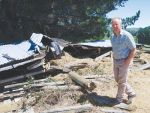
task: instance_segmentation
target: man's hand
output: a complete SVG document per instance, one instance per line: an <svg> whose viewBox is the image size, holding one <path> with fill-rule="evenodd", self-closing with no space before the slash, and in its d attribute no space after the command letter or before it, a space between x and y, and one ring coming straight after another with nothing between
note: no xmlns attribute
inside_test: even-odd
<svg viewBox="0 0 150 113"><path fill-rule="evenodd" d="M125 64L128 66L130 62L130 60L128 59L126 59Z"/></svg>
<svg viewBox="0 0 150 113"><path fill-rule="evenodd" d="M135 48L131 50L129 55L125 62L126 65L128 66L131 60L134 56L136 52L136 48Z"/></svg>

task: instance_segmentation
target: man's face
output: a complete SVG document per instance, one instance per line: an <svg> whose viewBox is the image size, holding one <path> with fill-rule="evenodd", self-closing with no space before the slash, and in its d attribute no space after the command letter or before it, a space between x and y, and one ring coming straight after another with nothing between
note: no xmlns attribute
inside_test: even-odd
<svg viewBox="0 0 150 113"><path fill-rule="evenodd" d="M112 21L112 25L113 31L117 34L115 35L119 35L121 30L122 23L120 23L119 19L115 19Z"/></svg>

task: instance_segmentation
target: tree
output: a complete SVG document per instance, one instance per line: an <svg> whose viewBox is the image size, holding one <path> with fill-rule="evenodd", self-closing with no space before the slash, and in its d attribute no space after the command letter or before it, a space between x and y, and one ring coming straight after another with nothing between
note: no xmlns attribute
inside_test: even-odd
<svg viewBox="0 0 150 113"><path fill-rule="evenodd" d="M139 43L146 44L150 44L150 25L149 27L141 28L139 30L137 35L138 41Z"/></svg>
<svg viewBox="0 0 150 113"><path fill-rule="evenodd" d="M43 0L1 0L0 3L1 7L0 8L0 28L1 38L0 42L3 42L5 36L5 41L14 41L25 40L29 39L29 38L33 32L40 33L41 33L48 36L53 37L61 38L67 40L67 41L76 42L84 41L91 38L95 40L102 39L107 31L107 27L110 23L110 19L106 17L106 14L113 10L116 10L116 6L118 6L123 7L125 2L129 0L94 0ZM139 18L139 13L133 18L134 22Z"/></svg>
<svg viewBox="0 0 150 113"><path fill-rule="evenodd" d="M107 36L109 39L110 37L110 31L108 29Z"/></svg>
<svg viewBox="0 0 150 113"><path fill-rule="evenodd" d="M140 10L135 14L137 15L130 17L125 18L127 19L122 19L122 26L125 30L127 26L129 26L134 25L135 21L137 21L140 16Z"/></svg>

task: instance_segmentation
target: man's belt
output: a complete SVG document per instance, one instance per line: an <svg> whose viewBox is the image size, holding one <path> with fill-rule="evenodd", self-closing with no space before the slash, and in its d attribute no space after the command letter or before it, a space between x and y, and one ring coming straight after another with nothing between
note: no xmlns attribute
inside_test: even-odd
<svg viewBox="0 0 150 113"><path fill-rule="evenodd" d="M120 60L125 59L127 58L122 58L118 59L114 59L116 60Z"/></svg>

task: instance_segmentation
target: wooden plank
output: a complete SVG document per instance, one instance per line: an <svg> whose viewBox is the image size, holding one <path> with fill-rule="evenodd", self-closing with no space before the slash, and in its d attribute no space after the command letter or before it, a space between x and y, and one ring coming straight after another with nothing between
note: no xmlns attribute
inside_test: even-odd
<svg viewBox="0 0 150 113"><path fill-rule="evenodd" d="M70 77L69 75L69 77L75 81L83 87L89 90L94 90L96 87L96 85L92 82L77 74L73 71L69 72Z"/></svg>
<svg viewBox="0 0 150 113"><path fill-rule="evenodd" d="M133 68L132 70L141 70L146 69L150 67L150 63L148 63L143 65L142 65L138 67Z"/></svg>
<svg viewBox="0 0 150 113"><path fill-rule="evenodd" d="M39 89L46 89L59 90L57 89L62 90L80 90L82 88L79 86L45 86Z"/></svg>
<svg viewBox="0 0 150 113"><path fill-rule="evenodd" d="M10 104L11 103L11 99L9 98L3 101L4 105ZM3 93L5 96L6 93L10 93L10 89L4 89Z"/></svg>
<svg viewBox="0 0 150 113"><path fill-rule="evenodd" d="M72 62L64 65L64 67L69 68L72 66L82 63L86 63L90 60L93 60L90 58L85 58L87 59L83 59Z"/></svg>
<svg viewBox="0 0 150 113"><path fill-rule="evenodd" d="M87 79L91 79L100 78L109 78L114 77L113 73L112 75L93 75L85 76L81 76Z"/></svg>
<svg viewBox="0 0 150 113"><path fill-rule="evenodd" d="M100 62L102 58L107 56L111 54L111 51L108 52L103 54L95 58L94 61L96 61L100 60Z"/></svg>
<svg viewBox="0 0 150 113"><path fill-rule="evenodd" d="M147 48L150 48L150 46L148 45L143 45Z"/></svg>
<svg viewBox="0 0 150 113"><path fill-rule="evenodd" d="M38 61L35 63L27 67L27 69L32 70L30 69L34 69L38 67L43 65L44 64L43 60L39 60L41 61Z"/></svg>
<svg viewBox="0 0 150 113"><path fill-rule="evenodd" d="M86 105L74 106L67 107L54 109L47 111L41 111L38 113L55 113L62 112L60 113L74 110L77 112L80 112L88 110L92 110L93 108L94 107L90 104L84 104Z"/></svg>
<svg viewBox="0 0 150 113"><path fill-rule="evenodd" d="M12 99L13 98L20 97L26 94L24 93L19 94L21 93L15 93L11 92L11 94L8 94L0 96L1 101L2 100L5 100L9 98Z"/></svg>
<svg viewBox="0 0 150 113"><path fill-rule="evenodd" d="M4 88L11 88L25 85L29 84L29 82L24 82L20 83L14 84L4 86ZM48 80L49 79L53 78L54 77L49 77L45 79L35 80L34 79L33 83L43 82Z"/></svg>
<svg viewBox="0 0 150 113"><path fill-rule="evenodd" d="M142 48L141 50L143 51L150 52L150 48Z"/></svg>
<svg viewBox="0 0 150 113"><path fill-rule="evenodd" d="M39 70L41 71L37 71L32 73L21 75L14 77L2 80L0 80L0 84L5 83L16 80L21 79L26 77L33 76L35 75L44 73L49 71L51 70L45 70L47 71Z"/></svg>
<svg viewBox="0 0 150 113"><path fill-rule="evenodd" d="M63 85L68 84L70 82L66 82L58 81L59 82L54 82L46 83L42 83L34 84L30 84L30 87L37 87L46 86L50 86Z"/></svg>
<svg viewBox="0 0 150 113"><path fill-rule="evenodd" d="M70 69L65 67L57 66L51 66L51 68L58 69L59 70L63 70L65 72L70 72L72 70Z"/></svg>
<svg viewBox="0 0 150 113"><path fill-rule="evenodd" d="M102 112L111 113L130 113L125 111L112 110L105 109L101 109Z"/></svg>

